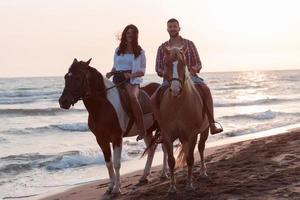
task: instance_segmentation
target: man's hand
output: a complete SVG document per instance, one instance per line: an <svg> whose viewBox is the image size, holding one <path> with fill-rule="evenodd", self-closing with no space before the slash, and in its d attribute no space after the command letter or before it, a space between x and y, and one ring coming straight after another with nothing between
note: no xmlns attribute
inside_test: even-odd
<svg viewBox="0 0 300 200"><path fill-rule="evenodd" d="M196 75L198 72L199 68L195 66L194 66L190 68L190 72L192 75Z"/></svg>
<svg viewBox="0 0 300 200"><path fill-rule="evenodd" d="M158 70L157 72L158 76L163 77L164 75L164 70Z"/></svg>

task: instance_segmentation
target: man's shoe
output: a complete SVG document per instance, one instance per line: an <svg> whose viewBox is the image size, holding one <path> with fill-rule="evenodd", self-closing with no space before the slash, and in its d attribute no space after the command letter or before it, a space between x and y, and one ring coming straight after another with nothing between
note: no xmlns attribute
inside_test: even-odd
<svg viewBox="0 0 300 200"><path fill-rule="evenodd" d="M223 132L223 128L221 126L220 128L216 127L216 125L217 124L213 123L211 124L210 125L210 133L213 135Z"/></svg>

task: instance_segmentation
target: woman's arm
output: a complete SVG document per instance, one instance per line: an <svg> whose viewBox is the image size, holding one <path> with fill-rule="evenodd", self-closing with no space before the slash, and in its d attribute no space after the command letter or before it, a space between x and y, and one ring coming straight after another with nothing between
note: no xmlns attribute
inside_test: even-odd
<svg viewBox="0 0 300 200"><path fill-rule="evenodd" d="M116 71L117 59L117 53L118 47L115 51L113 59L113 66L110 72L107 73L106 76L108 79L114 74L112 73Z"/></svg>
<svg viewBox="0 0 300 200"><path fill-rule="evenodd" d="M126 78L134 78L141 77L145 75L146 63L146 58L144 50L143 49L140 55L137 59L138 59L137 62L134 67L132 71L132 73L126 73L124 74Z"/></svg>

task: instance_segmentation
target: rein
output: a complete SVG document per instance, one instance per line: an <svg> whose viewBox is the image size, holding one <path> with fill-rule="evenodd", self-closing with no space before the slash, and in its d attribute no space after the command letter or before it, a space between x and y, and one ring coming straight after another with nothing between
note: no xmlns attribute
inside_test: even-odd
<svg viewBox="0 0 300 200"><path fill-rule="evenodd" d="M178 78L172 78L166 81L170 82L169 83L170 86L173 80L174 81L179 81L182 87L184 85L185 81L186 80L183 81Z"/></svg>
<svg viewBox="0 0 300 200"><path fill-rule="evenodd" d="M127 77L125 80L117 84L114 84L113 86L106 88L105 89L101 91L97 91L97 93L92 96L94 96L101 95L106 92L114 88L119 87L126 83L128 81ZM90 97L92 95L89 95L85 94L84 97L83 96L80 100L86 99ZM118 72L114 72L111 74L115 75L121 73L117 71Z"/></svg>
<svg viewBox="0 0 300 200"><path fill-rule="evenodd" d="M118 87L122 85L128 81L128 79L125 80L119 83L107 88L100 93L103 93L107 91L116 87Z"/></svg>

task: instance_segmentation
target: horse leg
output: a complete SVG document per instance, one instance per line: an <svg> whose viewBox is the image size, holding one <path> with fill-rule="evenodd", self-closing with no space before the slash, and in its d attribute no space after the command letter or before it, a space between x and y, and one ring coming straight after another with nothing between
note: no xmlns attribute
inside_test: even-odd
<svg viewBox="0 0 300 200"><path fill-rule="evenodd" d="M192 182L192 174L194 162L194 150L196 145L197 137L192 137L187 144L183 144L186 145L185 149L186 156L186 160L188 167L187 183L186 188L188 190L194 190L194 188Z"/></svg>
<svg viewBox="0 0 300 200"><path fill-rule="evenodd" d="M167 167L167 158L168 158L166 149L163 143L162 142L163 157L163 164L161 173L160 178L164 179L168 178L167 171L168 170Z"/></svg>
<svg viewBox="0 0 300 200"><path fill-rule="evenodd" d="M110 183L108 189L106 191L107 194L110 194L112 191L115 184L115 173L113 167L112 159L111 158L111 152L110 143L108 141L104 141L97 138L96 138L99 145L102 150L106 164L106 168L107 167L110 180Z"/></svg>
<svg viewBox="0 0 300 200"><path fill-rule="evenodd" d="M209 176L207 174L207 168L206 168L204 155L205 143L208 137L209 131L208 127L205 131L200 134L200 139L198 145L198 150L200 155L201 161L201 165L200 172L201 176L205 176L205 177Z"/></svg>
<svg viewBox="0 0 300 200"><path fill-rule="evenodd" d="M175 160L173 152L173 143L169 140L164 139L164 143L168 156L168 163L170 174L171 179L170 182L170 187L168 191L170 193L176 193L175 179L174 175L175 167Z"/></svg>
<svg viewBox="0 0 300 200"><path fill-rule="evenodd" d="M113 163L116 175L114 189L113 187L112 193L117 194L121 193L120 186L120 175L121 161L122 143L122 137L119 142L115 143L113 143Z"/></svg>
<svg viewBox="0 0 300 200"><path fill-rule="evenodd" d="M155 151L155 149L154 148L150 148L148 154L146 164L144 170L143 176L140 178L139 183L146 183L148 182L147 178L150 173L151 168L154 155ZM149 133L149 131L145 137L144 136L144 141L147 147L151 144L152 138L152 133Z"/></svg>
<svg viewBox="0 0 300 200"><path fill-rule="evenodd" d="M150 99L152 110L153 113L159 127L161 127L160 122L161 122L160 117L159 106L158 108L157 102L157 98L160 98L156 96L158 95L158 90L156 90L152 96L151 95Z"/></svg>

